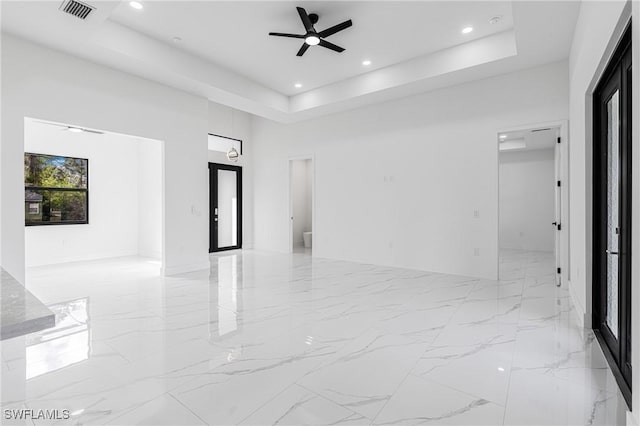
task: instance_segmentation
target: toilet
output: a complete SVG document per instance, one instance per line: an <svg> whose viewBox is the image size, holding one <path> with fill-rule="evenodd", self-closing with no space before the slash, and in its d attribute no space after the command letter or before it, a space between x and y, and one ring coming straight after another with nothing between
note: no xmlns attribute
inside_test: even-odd
<svg viewBox="0 0 640 426"><path fill-rule="evenodd" d="M304 246L306 248L311 248L312 246L312 232L303 232L303 236Z"/></svg>

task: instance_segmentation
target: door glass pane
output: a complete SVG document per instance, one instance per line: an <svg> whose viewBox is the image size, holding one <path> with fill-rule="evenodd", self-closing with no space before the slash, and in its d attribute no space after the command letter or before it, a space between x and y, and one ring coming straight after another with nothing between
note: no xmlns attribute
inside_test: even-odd
<svg viewBox="0 0 640 426"><path fill-rule="evenodd" d="M237 176L235 171L225 170L218 170L218 248L236 246L237 244Z"/></svg>
<svg viewBox="0 0 640 426"><path fill-rule="evenodd" d="M608 149L607 180L607 283L607 309L606 322L614 336L618 338L618 289L619 281L618 277L619 227L619 166L620 162L619 153L619 94L617 90L607 103L607 141Z"/></svg>

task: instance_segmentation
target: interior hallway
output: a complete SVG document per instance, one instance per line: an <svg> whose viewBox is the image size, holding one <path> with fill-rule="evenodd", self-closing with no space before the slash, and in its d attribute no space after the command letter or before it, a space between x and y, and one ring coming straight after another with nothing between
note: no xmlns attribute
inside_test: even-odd
<svg viewBox="0 0 640 426"><path fill-rule="evenodd" d="M624 424L624 402L591 331L577 327L567 290L555 287L552 254L511 251L501 253L502 282L314 258L298 252L291 255L237 251L212 257L212 271L161 279L157 274L158 265L141 258L125 258L30 269L28 287L57 312L57 327L35 335L2 342L3 408L67 408L77 423L142 424L454 424L609 425Z"/></svg>

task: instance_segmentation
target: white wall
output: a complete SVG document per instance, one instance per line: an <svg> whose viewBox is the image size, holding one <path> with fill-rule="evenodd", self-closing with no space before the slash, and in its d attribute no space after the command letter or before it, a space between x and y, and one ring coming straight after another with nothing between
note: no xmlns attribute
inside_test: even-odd
<svg viewBox="0 0 640 426"><path fill-rule="evenodd" d="M242 230L243 235L242 248L253 248L253 183L252 166L251 115L245 112L215 103L209 102L208 107L208 133L229 137L242 140L242 153L237 162L232 162L227 159L226 154L214 151L208 151L208 161L212 163L228 164L242 167L243 183L243 208L242 215L243 219Z"/></svg>
<svg viewBox="0 0 640 426"><path fill-rule="evenodd" d="M553 251L555 242L555 231L551 223L555 221L555 172L554 153L553 149L509 152L500 152L499 157L500 180L499 197L499 236L499 248L504 249L517 249L541 251Z"/></svg>
<svg viewBox="0 0 640 426"><path fill-rule="evenodd" d="M163 184L162 167L164 160L162 142L153 140L137 139L138 156L137 173L138 200L137 198L138 215L137 253L141 256L158 259L162 259L162 218L163 196L164 191Z"/></svg>
<svg viewBox="0 0 640 426"><path fill-rule="evenodd" d="M25 124L25 152L37 153L85 158L89 160L89 224L81 225L30 226L25 228L25 261L26 267L112 257L139 255L161 259L162 251L162 228L161 224L162 194L162 142L147 140L109 133L101 134L68 132L56 126L38 123L28 120Z"/></svg>
<svg viewBox="0 0 640 426"><path fill-rule="evenodd" d="M110 134L72 133L57 127L28 121L25 125L24 148L25 152L37 153L85 158L89 160L89 225L30 226L25 229L25 260L26 267L108 257L133 255L138 253L138 153L137 144L130 138Z"/></svg>
<svg viewBox="0 0 640 426"><path fill-rule="evenodd" d="M164 236L163 265L166 274L209 268L208 251L208 204L207 153L208 101L180 91L52 50L3 34L2 39L2 163L0 168L2 207L2 266L20 281L24 282L24 269L23 166L24 117L31 117L164 141L164 163L165 193L163 211Z"/></svg>
<svg viewBox="0 0 640 426"><path fill-rule="evenodd" d="M570 177L569 181L570 205L570 289L573 301L579 313L579 319L586 327L591 327L591 260L592 162L592 94L596 84L626 25L629 14L630 4L624 1L613 0L606 2L582 2L569 58L570 104Z"/></svg>
<svg viewBox="0 0 640 426"><path fill-rule="evenodd" d="M640 109L640 71L637 65L640 61L640 3L636 1L612 1L605 2L582 2L570 54L570 128L571 136L570 157L571 249L570 291L574 304L579 312L579 320L586 327L591 327L592 299L591 267L592 233L592 197L592 93L629 20L630 16L634 17L632 40L632 59L634 64L632 79L633 101L632 146L640 146L640 120L637 113ZM632 215L632 282L637 283L640 272L640 194L640 155L639 150L632 150L632 174L633 178ZM632 393L633 414L628 415L628 424L640 425L640 391L640 376L634 373L632 388L636 390ZM640 330L640 292L632 291L632 330ZM640 363L640 342L635 332L632 341L632 365L635 370Z"/></svg>
<svg viewBox="0 0 640 426"><path fill-rule="evenodd" d="M311 192L312 178L312 169L311 160L296 160L291 162L291 172L292 186L291 191L292 201L293 233L293 242L294 246L303 246L303 233L312 231L312 196Z"/></svg>
<svg viewBox="0 0 640 426"><path fill-rule="evenodd" d="M304 218L305 228L306 228L304 232L313 232L313 186L314 182L313 171L313 161L309 159L305 161L305 168L306 174L305 179L306 179L305 183L306 187L305 196L305 206ZM303 238L303 245L304 243L304 236Z"/></svg>
<svg viewBox="0 0 640 426"><path fill-rule="evenodd" d="M315 187L314 252L315 256L483 277L497 278L498 226L498 159L495 136L499 130L519 125L566 119L568 114L567 63L562 62L435 91L396 101L294 124L285 125L258 118L254 119L252 139L254 148L255 244L257 248L287 252L289 243L288 180L288 160L293 157L314 156ZM474 256L474 248L479 248L479 256Z"/></svg>

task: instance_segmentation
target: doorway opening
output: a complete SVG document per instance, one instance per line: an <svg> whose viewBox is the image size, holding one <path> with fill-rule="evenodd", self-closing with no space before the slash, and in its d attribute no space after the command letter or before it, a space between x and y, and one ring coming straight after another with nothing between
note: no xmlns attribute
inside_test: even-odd
<svg viewBox="0 0 640 426"><path fill-rule="evenodd" d="M499 192L499 232L498 236L499 258L499 279L504 280L512 280L524 278L527 268L533 263L545 265L557 286L562 285L563 254L562 237L567 228L563 224L563 191L567 183L562 181L562 132L561 125L555 124L508 131L498 133Z"/></svg>
<svg viewBox="0 0 640 426"><path fill-rule="evenodd" d="M242 248L242 167L225 164L209 163L210 209L210 244L209 253Z"/></svg>
<svg viewBox="0 0 640 426"><path fill-rule="evenodd" d="M593 328L622 393L631 408L631 346L632 342L631 317L631 217L632 213L631 138L632 115L631 84L632 61L631 46L631 26L629 25L617 47L594 91L593 102L593 249L592 257Z"/></svg>
<svg viewBox="0 0 640 426"><path fill-rule="evenodd" d="M290 191L290 233L289 247L292 252L311 254L313 249L313 222L314 218L313 187L314 174L313 167L313 160L309 158L302 159L292 159L289 163Z"/></svg>
<svg viewBox="0 0 640 426"><path fill-rule="evenodd" d="M46 266L113 258L134 257L143 258L143 263L158 266L156 273L160 274L163 260L163 199L164 195L163 142L144 138L38 119L25 118L24 152L25 186L25 264L28 276L39 266L42 272Z"/></svg>

